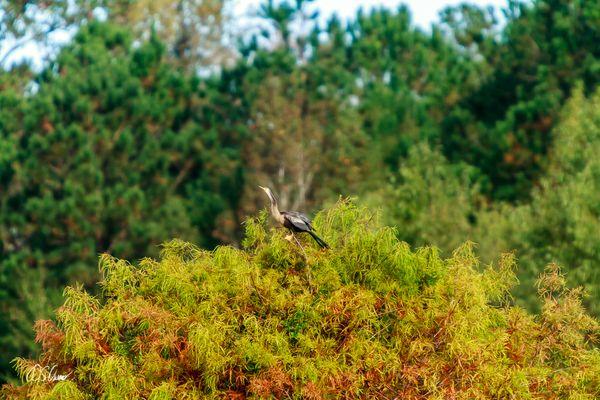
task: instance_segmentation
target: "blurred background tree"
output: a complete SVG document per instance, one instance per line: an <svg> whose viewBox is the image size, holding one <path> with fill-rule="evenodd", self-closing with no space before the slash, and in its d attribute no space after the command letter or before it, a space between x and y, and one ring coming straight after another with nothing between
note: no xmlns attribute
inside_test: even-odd
<svg viewBox="0 0 600 400"><path fill-rule="evenodd" d="M78 29L81 25L97 19L108 20L123 26L127 26L133 39L143 41L148 40L153 36L159 38L165 47L167 56L177 67L182 67L192 73L196 73L200 68L217 67L232 61L235 54L235 40L229 28L230 8L231 0L85 0L13 1L1 0L0 5L0 40L10 47L3 50L0 65L16 50L28 42L41 42L47 45L51 42L53 33L63 33Z"/></svg>
<svg viewBox="0 0 600 400"><path fill-rule="evenodd" d="M570 100L564 106L558 126L553 130L554 140L550 150L548 164L538 185L532 193L532 201L515 207L505 207L479 226L480 241L485 244L485 255L497 251L516 250L522 265L520 277L523 284L515 291L517 299L530 308L539 307L528 292L541 268L549 262L556 262L569 267L569 278L573 285L582 286L586 289L588 296L585 303L595 315L600 315L600 271L600 189L600 160L598 156L600 149L600 91L586 99L583 87L579 85ZM493 226L497 231L485 238L485 226Z"/></svg>
<svg viewBox="0 0 600 400"><path fill-rule="evenodd" d="M559 110L576 82L582 81L588 93L596 86L600 78L599 49L595 39L599 35L598 3L581 0L537 0L531 3L510 0L505 11L506 24L499 34L481 22L483 18L473 18L473 7L463 7L446 13L446 20L453 31L458 33L456 40L465 50L474 51L473 57L483 63L487 72L485 78L475 90L466 92L457 105L446 117L442 125L444 151L451 161L463 160L479 167L488 175L493 183L491 195L497 199L516 201L528 197L531 187L540 176L547 151L552 142L552 129L556 123Z"/></svg>
<svg viewBox="0 0 600 400"><path fill-rule="evenodd" d="M147 40L153 35L159 38L166 48L168 54L177 66L181 66L190 72L197 72L200 67L217 67L231 61L234 56L233 39L229 30L229 6L232 1L224 0L140 0L133 1L125 0L105 1L104 7L107 11L108 19L129 26L136 37L142 40Z"/></svg>
<svg viewBox="0 0 600 400"><path fill-rule="evenodd" d="M237 166L236 150L225 143L210 127L210 107L201 91L202 84L195 76L187 76L172 69L164 56L164 46L154 37L133 51L130 36L125 30L111 25L90 23L80 30L76 37L35 80L39 88L34 95L24 98L10 91L3 91L3 99L11 108L3 111L3 147L8 148L2 159L2 197L0 217L1 261L3 296L3 321L17 324L25 320L28 327L18 329L31 338L30 318L20 318L23 313L37 316L57 304L46 298L69 282L78 281L90 286L97 280L93 267L98 253L106 251L132 258L156 253L158 244L172 237L186 237L210 248L217 243L212 236L215 220L224 203L221 193L235 174ZM2 339L12 343L20 335L9 328ZM18 353L26 350L19 344Z"/></svg>
<svg viewBox="0 0 600 400"><path fill-rule="evenodd" d="M397 174L392 175L389 183L382 185L377 192L372 192L366 202L374 208L382 204L383 219L389 224L396 227L398 237L414 246L421 246L434 244L444 251L449 253L467 240L473 239L473 226L485 200L481 190L483 186L478 170L466 164L450 164L441 153L423 142L410 148L407 158L402 161Z"/></svg>

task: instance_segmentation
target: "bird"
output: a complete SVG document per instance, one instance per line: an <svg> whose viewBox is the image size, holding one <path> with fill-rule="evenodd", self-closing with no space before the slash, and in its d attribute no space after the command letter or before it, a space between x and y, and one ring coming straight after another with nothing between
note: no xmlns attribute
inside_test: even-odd
<svg viewBox="0 0 600 400"><path fill-rule="evenodd" d="M291 236L293 236L297 243L302 247L293 233L307 232L321 248L325 249L329 248L329 245L315 233L310 219L305 214L294 211L279 211L277 200L271 189L267 187L258 186L268 195L270 202L270 211L272 216L278 223L291 231Z"/></svg>

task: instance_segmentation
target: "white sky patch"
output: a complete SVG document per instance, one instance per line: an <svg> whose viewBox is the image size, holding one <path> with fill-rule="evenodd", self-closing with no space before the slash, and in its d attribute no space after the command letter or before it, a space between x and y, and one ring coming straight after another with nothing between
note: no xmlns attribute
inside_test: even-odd
<svg viewBox="0 0 600 400"><path fill-rule="evenodd" d="M320 10L320 16L322 20L326 20L331 14L335 13L343 20L347 20L355 15L357 10L362 7L365 11L375 7L384 7L392 9L396 9L402 4L406 4L411 11L413 22L423 28L428 28L432 22L437 21L439 12L447 6L456 5L466 2L483 7L491 5L498 9L507 5L507 0L400 0L317 0L311 3L311 7ZM236 17L242 17L257 10L263 0L235 0L234 12Z"/></svg>
<svg viewBox="0 0 600 400"><path fill-rule="evenodd" d="M432 23L439 20L439 12L447 6L460 4L465 1L457 0L325 0L317 0L309 6L311 10L316 9L320 10L320 22L325 22L334 12L344 21L352 18L360 7L366 10L376 7L383 7L394 9L405 3L411 11L413 22L424 29L428 29ZM48 47L33 42L29 42L10 55L5 62L4 67L23 60L28 60L36 70L41 69L44 59L51 55ZM238 26L234 30L243 32L253 27L252 16L256 16L259 6L264 0L234 0L233 19ZM498 9L506 5L508 0L470 0L469 3L484 7L490 5ZM68 42L74 33L62 31L53 33L52 42L60 46ZM13 46L14 42L6 40L0 44L0 59L4 56L5 52Z"/></svg>

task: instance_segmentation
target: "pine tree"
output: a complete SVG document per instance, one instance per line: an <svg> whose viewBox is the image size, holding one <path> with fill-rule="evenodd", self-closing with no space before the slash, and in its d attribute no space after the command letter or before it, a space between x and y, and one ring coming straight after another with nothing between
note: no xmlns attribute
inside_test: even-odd
<svg viewBox="0 0 600 400"><path fill-rule="evenodd" d="M539 0L532 2L510 1L505 12L507 19L506 26L498 32L481 23L481 18L470 18L474 13L472 8L463 9L462 16L455 19L471 22L468 27L459 27L459 35L467 30L471 40L460 42L467 50L478 49L473 58L483 59L485 73L480 86L465 93L456 107L445 119L442 132L446 155L453 161L462 160L477 166L491 178L494 198L508 200L527 198L533 183L539 179L545 156L553 141L551 131L556 124L561 107L578 81L583 81L587 92L593 90L600 78L600 50L597 44L599 3L580 0Z"/></svg>
<svg viewBox="0 0 600 400"><path fill-rule="evenodd" d="M76 38L36 80L39 89L16 107L23 119L19 120L6 110L2 115L2 146L10 146L0 162L10 167L2 172L2 189L0 193L2 246L0 250L0 272L3 294L8 300L3 305L3 323L23 324L27 327L4 331L1 339L8 356L30 352L21 339L34 320L54 307L54 293L62 291L63 285L75 280L91 286L98 279L93 267L98 253L107 251L123 257L134 258L156 253L156 246L167 238L180 237L211 247L216 243L212 233L215 221L224 206L220 195L221 187L236 170L235 153L207 126L211 118L199 80L172 69L165 58L162 43L153 39L132 50L131 37L124 30L107 24L92 23L82 28ZM10 93L4 93L2 98L10 102Z"/></svg>

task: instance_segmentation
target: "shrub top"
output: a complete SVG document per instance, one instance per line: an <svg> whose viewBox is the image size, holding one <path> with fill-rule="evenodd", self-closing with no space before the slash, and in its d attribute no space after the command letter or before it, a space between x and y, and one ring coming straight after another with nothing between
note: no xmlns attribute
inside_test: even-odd
<svg viewBox="0 0 600 400"><path fill-rule="evenodd" d="M64 305L56 311L56 322L38 321L35 331L44 351L38 360L15 359L16 367L24 382L21 386L4 386L2 393L7 398L66 399L158 399L243 398L508 399L592 399L600 397L600 352L595 346L600 325L582 309L579 290L568 290L557 266L550 266L539 281L539 292L544 304L541 315L532 315L511 304L509 291L515 283L515 257L503 254L495 265L481 268L469 243L456 250L451 258L441 259L434 248L412 249L396 239L393 229L379 226L374 215L345 200L315 218L315 227L332 248L322 251L308 238L301 237L303 248L285 239L285 231L269 228L266 214L247 222L243 250L223 246L210 253L178 240L164 244L160 260L144 259L135 265L103 254L100 259L102 293L97 299L80 288L66 288Z"/></svg>

